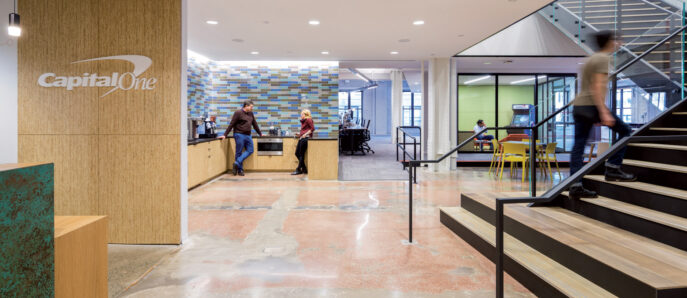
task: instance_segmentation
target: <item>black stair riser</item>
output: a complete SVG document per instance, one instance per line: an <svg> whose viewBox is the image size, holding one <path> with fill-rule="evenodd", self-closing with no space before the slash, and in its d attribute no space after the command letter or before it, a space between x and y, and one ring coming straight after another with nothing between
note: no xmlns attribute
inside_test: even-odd
<svg viewBox="0 0 687 298"><path fill-rule="evenodd" d="M565 208L586 216L606 223L631 232L663 243L683 250L687 250L687 232L637 217L583 201L577 200L574 201L567 199Z"/></svg>
<svg viewBox="0 0 687 298"><path fill-rule="evenodd" d="M549 284L516 262L508 256L504 254L503 265L505 271L533 293L539 297L567 297ZM474 233L451 217L447 215L442 211L440 214L440 219L441 223L452 231L466 242L491 261L495 263L497 257L497 253L495 247Z"/></svg>
<svg viewBox="0 0 687 298"><path fill-rule="evenodd" d="M586 255L558 241L505 216L504 217L504 229L507 233L571 270L618 296L629 297L655 297L656 293L656 289L628 275ZM491 211L486 218L479 214L472 212L476 215L486 221L491 222L495 222L495 212L491 208L481 205ZM461 200L461 205L467 201L472 201L476 204L481 204L465 196ZM531 207L534 208L547 208L545 207Z"/></svg>
<svg viewBox="0 0 687 298"><path fill-rule="evenodd" d="M586 188L596 191L599 195L632 204L673 215L687 218L687 200L661 195L648 191L644 191L613 184L598 181L594 180L584 179L583 183Z"/></svg>
<svg viewBox="0 0 687 298"><path fill-rule="evenodd" d="M654 130L648 129L644 135L651 136L671 135L687 135L687 131L672 131L658 130Z"/></svg>
<svg viewBox="0 0 687 298"><path fill-rule="evenodd" d="M660 123L657 123L658 127L662 127L681 128L687 128L687 116L671 115L661 120Z"/></svg>
<svg viewBox="0 0 687 298"><path fill-rule="evenodd" d="M687 166L687 151L679 150L665 149L633 146L629 146L626 154L625 158L629 159L676 165Z"/></svg>
<svg viewBox="0 0 687 298"><path fill-rule="evenodd" d="M639 181L652 184L678 189L687 190L687 174L670 171L656 169L636 166L628 165L623 165L622 168L625 172L633 173L637 176Z"/></svg>

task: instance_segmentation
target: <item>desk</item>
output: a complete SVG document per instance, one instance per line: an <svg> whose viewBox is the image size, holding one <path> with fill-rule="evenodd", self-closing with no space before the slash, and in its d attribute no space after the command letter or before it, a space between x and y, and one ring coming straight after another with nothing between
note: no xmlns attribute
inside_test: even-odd
<svg viewBox="0 0 687 298"><path fill-rule="evenodd" d="M368 129L358 126L356 127L346 128L341 130L339 135L340 141L340 149L342 152L347 151L352 155L359 151L365 155L365 152L362 145L365 141L365 136Z"/></svg>
<svg viewBox="0 0 687 298"><path fill-rule="evenodd" d="M54 223L55 239L54 243L55 249L55 297L108 297L107 273L107 218L103 216L55 216Z"/></svg>

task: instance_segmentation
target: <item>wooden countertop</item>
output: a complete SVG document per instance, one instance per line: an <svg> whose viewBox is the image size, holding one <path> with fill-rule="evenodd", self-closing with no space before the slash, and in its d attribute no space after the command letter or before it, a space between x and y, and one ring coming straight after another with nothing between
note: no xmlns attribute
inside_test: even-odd
<svg viewBox="0 0 687 298"><path fill-rule="evenodd" d="M55 235L55 239L60 237L99 220L106 218L106 216L55 216L54 223Z"/></svg>

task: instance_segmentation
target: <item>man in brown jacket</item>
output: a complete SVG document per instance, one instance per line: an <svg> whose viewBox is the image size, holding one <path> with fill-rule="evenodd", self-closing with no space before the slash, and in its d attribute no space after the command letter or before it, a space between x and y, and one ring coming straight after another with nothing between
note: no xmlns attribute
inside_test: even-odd
<svg viewBox="0 0 687 298"><path fill-rule="evenodd" d="M223 135L218 138L222 139L226 138L232 129L234 130L234 136L236 147L235 161L233 165L233 174L236 175L244 176L243 161L249 157L254 151L254 147L251 134L251 128L255 128L256 132L262 137L262 134L252 111L254 106L253 101L248 100L243 103L243 107L235 112L228 127Z"/></svg>

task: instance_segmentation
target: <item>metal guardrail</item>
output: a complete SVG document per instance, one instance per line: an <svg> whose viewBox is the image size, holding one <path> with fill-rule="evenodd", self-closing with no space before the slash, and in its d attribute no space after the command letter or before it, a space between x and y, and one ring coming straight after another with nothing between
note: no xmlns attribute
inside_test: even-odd
<svg viewBox="0 0 687 298"><path fill-rule="evenodd" d="M400 126L396 128L396 158L398 162L403 161L411 160L417 160L419 156L421 158L422 151L421 144L422 136L422 132L421 127L417 126ZM419 131L419 135L416 137L412 135L405 129L416 129ZM412 156L407 149L407 145L412 145ZM417 172L413 173L414 177L414 183L417 183L416 177L416 173ZM402 133L403 143L399 139L400 133ZM412 143L408 143L408 138L412 139ZM399 157L399 153L402 153L402 161ZM403 167L404 171L406 169L406 165L404 163ZM414 171L418 170L415 167ZM418 151L418 146L420 147Z"/></svg>

